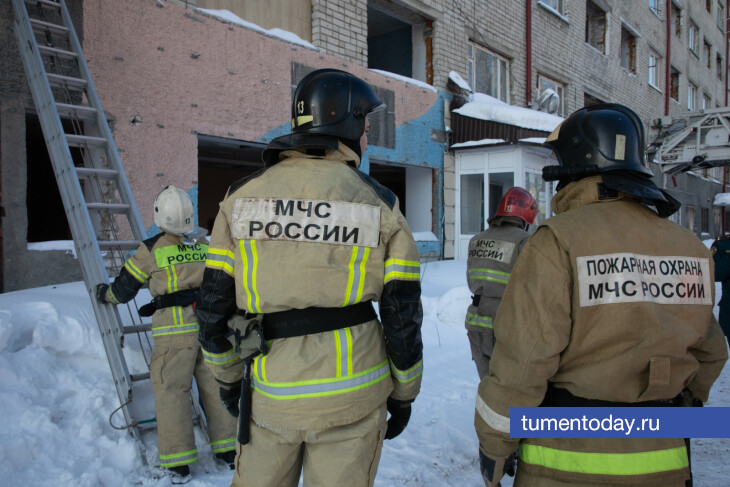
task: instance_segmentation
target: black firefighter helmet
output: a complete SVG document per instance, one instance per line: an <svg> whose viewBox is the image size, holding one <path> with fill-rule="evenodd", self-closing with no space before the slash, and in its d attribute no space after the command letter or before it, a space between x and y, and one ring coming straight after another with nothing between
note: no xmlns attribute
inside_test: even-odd
<svg viewBox="0 0 730 487"><path fill-rule="evenodd" d="M342 140L360 156L359 141L365 130L365 119L368 114L386 107L370 85L361 79L345 71L327 68L313 71L304 77L297 85L292 102L292 133L274 139L264 153L264 163L275 163L277 153L288 148L320 149L337 148L337 139Z"/></svg>
<svg viewBox="0 0 730 487"><path fill-rule="evenodd" d="M292 133L331 135L341 139L359 140L365 129L365 117L370 113L386 107L368 84L359 78L347 72L334 69L319 69L302 78L295 91L292 106Z"/></svg>
<svg viewBox="0 0 730 487"><path fill-rule="evenodd" d="M605 186L615 191L619 191L639 197L647 205L656 206L660 215L664 217L671 215L679 208L680 203L655 185L651 179L653 175L645 160L645 144L643 123L635 112L627 107L619 104L603 103L582 108L570 115L549 135L543 145L551 149L557 158L558 166L547 166L543 168L543 179L547 181L559 180L558 191L570 182L594 175L601 175Z"/></svg>

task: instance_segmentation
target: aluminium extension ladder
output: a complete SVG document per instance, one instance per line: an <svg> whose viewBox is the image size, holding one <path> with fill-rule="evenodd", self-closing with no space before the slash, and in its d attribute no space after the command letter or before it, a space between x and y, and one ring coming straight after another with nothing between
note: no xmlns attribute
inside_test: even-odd
<svg viewBox="0 0 730 487"><path fill-rule="evenodd" d="M137 248L146 234L112 136L64 0L12 0L14 16L13 28L65 210L86 287L89 293L120 402L125 424L121 429L127 429L138 441L143 461L147 462L145 443L142 439L142 433L155 430L154 420L141 420L134 417L132 405L132 384L144 380L152 393L148 370L139 374L130 374L124 352L124 337L128 334L137 334L149 340L146 334L151 328L151 324L142 324L135 310L128 307L130 325L125 326L117 306L98 303L94 296L97 283L108 283L122 268L126 252ZM195 426L203 426L197 402L192 399ZM207 438L204 427L201 433Z"/></svg>

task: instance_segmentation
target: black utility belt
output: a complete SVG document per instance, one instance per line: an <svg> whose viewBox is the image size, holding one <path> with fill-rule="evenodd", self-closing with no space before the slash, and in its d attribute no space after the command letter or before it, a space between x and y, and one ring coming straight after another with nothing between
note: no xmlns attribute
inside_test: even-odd
<svg viewBox="0 0 730 487"><path fill-rule="evenodd" d="M138 309L139 315L145 317L152 316L156 310L177 306L188 306L194 303L200 294L200 289L193 289L189 290L179 291L173 293L161 295L154 297L152 301Z"/></svg>
<svg viewBox="0 0 730 487"><path fill-rule="evenodd" d="M263 314L262 325L263 333L265 340L302 336L340 329L358 325L378 318L370 301L339 308L310 307L303 309L295 309L279 312Z"/></svg>
<svg viewBox="0 0 730 487"><path fill-rule="evenodd" d="M567 390L549 385L544 399L539 407L674 407L682 405L681 395L671 399L665 399L631 403L625 402L590 399L574 395Z"/></svg>

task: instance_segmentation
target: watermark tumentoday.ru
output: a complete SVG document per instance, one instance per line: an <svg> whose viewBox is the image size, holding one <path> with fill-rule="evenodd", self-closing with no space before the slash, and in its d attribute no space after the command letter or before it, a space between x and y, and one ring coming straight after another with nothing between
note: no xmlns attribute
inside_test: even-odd
<svg viewBox="0 0 730 487"><path fill-rule="evenodd" d="M515 438L696 438L730 438L730 408L726 407L510 407L510 437Z"/></svg>
<svg viewBox="0 0 730 487"><path fill-rule="evenodd" d="M607 432L609 431L622 432L629 437L636 427L636 431L643 431L646 429L650 431L659 431L660 427L660 418L640 418L640 422L637 425L637 418L615 417L611 413L607 417L599 418L586 416L570 418L529 418L525 415L519 418L523 431L529 432L572 431L587 431L596 432L600 431Z"/></svg>

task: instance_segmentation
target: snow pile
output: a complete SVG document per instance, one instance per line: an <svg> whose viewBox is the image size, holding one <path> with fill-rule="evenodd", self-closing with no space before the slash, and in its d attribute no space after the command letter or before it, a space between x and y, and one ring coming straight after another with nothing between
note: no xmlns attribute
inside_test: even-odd
<svg viewBox="0 0 730 487"><path fill-rule="evenodd" d="M562 117L526 108L510 105L488 95L480 93L475 93L470 97L470 101L452 112L468 117L501 123L539 131L551 132L563 121Z"/></svg>

